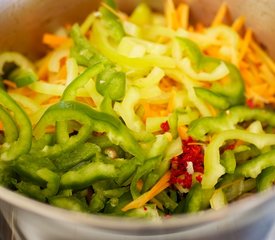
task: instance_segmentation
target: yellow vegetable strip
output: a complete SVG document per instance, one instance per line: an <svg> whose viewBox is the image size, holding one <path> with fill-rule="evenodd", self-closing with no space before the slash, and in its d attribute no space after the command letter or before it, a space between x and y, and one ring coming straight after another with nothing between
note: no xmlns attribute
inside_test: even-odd
<svg viewBox="0 0 275 240"><path fill-rule="evenodd" d="M242 45L239 56L239 61L243 61L242 60L248 49L250 43L252 39L252 31L251 29L247 29L247 30L244 37Z"/></svg>
<svg viewBox="0 0 275 240"><path fill-rule="evenodd" d="M171 174L169 170L152 188L152 189L147 192L143 194L139 197L122 208L122 211L127 211L131 209L139 208L143 206L161 192L165 189L170 186L169 179L170 181L170 176Z"/></svg>
<svg viewBox="0 0 275 240"><path fill-rule="evenodd" d="M217 26L217 25L221 24L227 12L227 4L224 2L220 7L215 17L214 16L214 20L213 20L211 25L213 26Z"/></svg>

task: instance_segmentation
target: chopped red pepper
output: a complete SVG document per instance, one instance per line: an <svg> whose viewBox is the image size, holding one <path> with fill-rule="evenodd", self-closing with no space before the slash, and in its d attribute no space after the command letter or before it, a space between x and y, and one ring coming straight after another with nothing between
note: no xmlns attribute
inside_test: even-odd
<svg viewBox="0 0 275 240"><path fill-rule="evenodd" d="M171 161L171 174L170 183L173 184L178 184L185 188L191 188L192 184L192 174L188 172L187 165L188 167L188 162L191 162L193 167L194 172L198 172L203 173L204 171L203 158L204 160L203 150L202 146L197 144L190 136L187 140L183 140L182 143L183 152L181 155L174 157Z"/></svg>
<svg viewBox="0 0 275 240"><path fill-rule="evenodd" d="M202 175L197 175L196 178L197 181L201 183L202 179Z"/></svg>
<svg viewBox="0 0 275 240"><path fill-rule="evenodd" d="M252 99L247 99L246 101L246 105L250 108L255 108L255 104Z"/></svg>
<svg viewBox="0 0 275 240"><path fill-rule="evenodd" d="M167 132L171 129L170 128L168 121L166 121L162 123L161 124L160 126L163 132Z"/></svg>

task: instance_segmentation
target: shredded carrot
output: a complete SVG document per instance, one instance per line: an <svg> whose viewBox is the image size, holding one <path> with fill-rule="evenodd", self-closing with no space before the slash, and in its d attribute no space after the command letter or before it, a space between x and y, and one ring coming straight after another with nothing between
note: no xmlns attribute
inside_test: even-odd
<svg viewBox="0 0 275 240"><path fill-rule="evenodd" d="M190 10L188 5L184 3L180 3L177 8L176 11L178 19L179 24L179 28L180 27L184 29L188 29L189 21L189 10Z"/></svg>
<svg viewBox="0 0 275 240"><path fill-rule="evenodd" d="M181 139L184 140L185 138L185 141L188 137L187 131L188 129L186 126L182 125L178 127L178 133Z"/></svg>
<svg viewBox="0 0 275 240"><path fill-rule="evenodd" d="M42 42L52 48L56 48L58 47L67 41L68 41L69 38L49 33L45 33L43 36Z"/></svg>
<svg viewBox="0 0 275 240"><path fill-rule="evenodd" d="M15 83L12 81L5 79L4 78L3 82L6 86L10 88L15 88L13 89L17 88L16 83Z"/></svg>
<svg viewBox="0 0 275 240"><path fill-rule="evenodd" d="M232 25L232 29L236 31L237 32L239 32L242 28L243 27L245 22L245 17L243 16L238 17L235 21L234 21Z"/></svg>
<svg viewBox="0 0 275 240"><path fill-rule="evenodd" d="M275 73L275 64L274 62L268 54L257 44L255 40L252 40L251 42L251 46L258 55L267 65L268 66L269 66L271 70Z"/></svg>
<svg viewBox="0 0 275 240"><path fill-rule="evenodd" d="M164 5L164 9L166 21L168 27L172 29L177 29L179 25L178 21L177 14L173 0L166 0Z"/></svg>
<svg viewBox="0 0 275 240"><path fill-rule="evenodd" d="M242 60L248 49L250 43L252 39L252 31L251 29L247 29L244 37L242 45L239 56L239 61L243 61Z"/></svg>
<svg viewBox="0 0 275 240"><path fill-rule="evenodd" d="M214 20L213 20L211 25L213 26L217 26L217 25L221 24L224 19L225 15L226 15L227 11L228 8L226 3L224 1L223 3L220 7L215 17L214 16Z"/></svg>
<svg viewBox="0 0 275 240"><path fill-rule="evenodd" d="M169 179L170 181L170 175L171 175L170 171L169 171L165 173L165 174L149 191L143 194L139 197L128 204L122 208L122 211L127 211L131 209L139 208L143 206L161 192L165 189L170 186Z"/></svg>

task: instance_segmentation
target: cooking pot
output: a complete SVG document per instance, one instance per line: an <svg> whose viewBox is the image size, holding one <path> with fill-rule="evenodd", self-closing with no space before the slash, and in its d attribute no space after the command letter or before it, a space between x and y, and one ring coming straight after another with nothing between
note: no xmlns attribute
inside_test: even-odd
<svg viewBox="0 0 275 240"><path fill-rule="evenodd" d="M271 227L275 220L275 189L244 198L231 204L227 207L218 211L210 210L194 214L179 215L163 219L157 222L153 221L91 215L59 209L30 199L0 187L0 209L11 229L13 237L17 239L37 240L56 239L93 239L97 240L106 239L125 239L129 240L136 239L250 239L275 239L274 235L270 231ZM23 1L13 0L0 0L0 51L7 50L14 50L19 51L34 59L42 55L45 51L41 43L42 33L55 31L59 26L69 22L80 21L93 10L97 9L99 1L81 0L76 1L70 0L46 0L42 1L28 0ZM257 38L271 55L275 57L274 37L275 27L274 23L275 17L275 1L269 0L258 1L254 0L227 0L228 6L233 19L241 14L246 17L247 26L253 29ZM184 0L191 5L191 16L207 24L211 21L222 0ZM117 1L121 10L129 11L140 2L136 0L125 1ZM161 11L162 0L146 1L156 10Z"/></svg>

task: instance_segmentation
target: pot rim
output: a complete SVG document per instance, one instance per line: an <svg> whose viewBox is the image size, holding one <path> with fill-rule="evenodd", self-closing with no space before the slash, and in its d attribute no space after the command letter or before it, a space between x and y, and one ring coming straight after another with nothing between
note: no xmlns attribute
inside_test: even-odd
<svg viewBox="0 0 275 240"><path fill-rule="evenodd" d="M167 218L163 218L159 221L154 221L147 219L135 219L129 218L121 224L121 220L126 218L124 217L117 217L83 213L71 211L52 206L29 198L7 189L3 187L0 187L0 199L10 205L17 208L42 217L61 221L64 223L76 223L80 226L99 229L107 231L121 232L121 231L130 233L143 231L143 234L149 233L151 234L155 232L162 233L174 232L178 231L189 230L206 224L210 225L224 220L233 219L239 216L244 216L258 207L265 205L266 203L275 199L275 188L261 193L254 194L245 198L232 203L218 211L211 209L199 212L200 213L174 215Z"/></svg>

